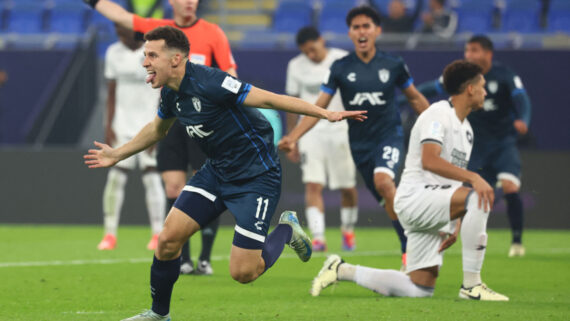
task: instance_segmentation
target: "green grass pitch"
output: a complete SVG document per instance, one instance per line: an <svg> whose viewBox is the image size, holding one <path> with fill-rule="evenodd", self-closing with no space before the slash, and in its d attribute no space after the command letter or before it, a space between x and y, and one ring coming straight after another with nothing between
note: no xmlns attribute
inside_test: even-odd
<svg viewBox="0 0 570 321"><path fill-rule="evenodd" d="M460 245L456 244L446 253L434 297L421 299L383 297L351 283L344 282L323 291L321 297L313 298L308 293L311 281L321 267L326 255L318 253L307 263L301 263L290 249L286 248L283 255L272 269L255 282L243 285L231 280L228 269L228 258L233 232L230 227L222 227L216 241L213 257L214 276L181 276L174 289L171 313L173 320L421 320L570 320L570 232L528 230L524 236L527 252L526 258L507 259L510 234L505 230L489 230L488 249L482 275L485 282L494 289L509 296L510 302L479 302L459 300L457 294L462 279ZM150 306L149 271L152 254L145 247L149 237L148 227L120 227L118 249L105 253L95 249L102 235L102 228L93 226L42 226L0 225L0 320L119 320L133 315ZM339 253L349 262L373 267L398 269L400 261L396 236L391 229L357 228L357 250L350 253L340 252L340 234L337 229L327 229L329 253ZM200 237L195 237L192 244L193 258L199 254Z"/></svg>

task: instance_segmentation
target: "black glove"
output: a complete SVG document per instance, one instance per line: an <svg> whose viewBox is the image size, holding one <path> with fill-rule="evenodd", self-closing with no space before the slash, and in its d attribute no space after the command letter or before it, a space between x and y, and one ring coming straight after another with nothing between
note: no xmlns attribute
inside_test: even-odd
<svg viewBox="0 0 570 321"><path fill-rule="evenodd" d="M95 7L95 6L99 0L83 0L83 1L94 9Z"/></svg>

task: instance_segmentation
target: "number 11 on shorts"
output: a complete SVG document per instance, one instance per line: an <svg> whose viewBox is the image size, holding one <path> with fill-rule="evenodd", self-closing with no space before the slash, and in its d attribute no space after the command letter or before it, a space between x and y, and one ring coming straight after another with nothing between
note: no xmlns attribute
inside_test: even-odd
<svg viewBox="0 0 570 321"><path fill-rule="evenodd" d="M264 199L261 197L257 198L258 205L257 203L257 205L256 218L259 219L259 217L261 209L262 203L264 206L264 208L261 220L265 220L269 200L268 199Z"/></svg>

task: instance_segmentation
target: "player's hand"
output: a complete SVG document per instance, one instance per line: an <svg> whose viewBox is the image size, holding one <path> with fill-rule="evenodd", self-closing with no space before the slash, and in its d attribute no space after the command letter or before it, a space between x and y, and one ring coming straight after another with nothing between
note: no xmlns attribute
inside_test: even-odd
<svg viewBox="0 0 570 321"><path fill-rule="evenodd" d="M442 242L438 251L440 253L450 247L456 242L457 238L457 234L455 233L453 234L449 234L449 236Z"/></svg>
<svg viewBox="0 0 570 321"><path fill-rule="evenodd" d="M525 135L528 131L528 127L524 121L519 119L518 119L514 121L513 125L517 132L521 135Z"/></svg>
<svg viewBox="0 0 570 321"><path fill-rule="evenodd" d="M114 149L109 146L109 145L94 141L95 146L99 147L101 149L89 149L87 154L82 157L86 160L84 162L89 168L93 168L110 167L116 164L120 160L113 155Z"/></svg>
<svg viewBox="0 0 570 321"><path fill-rule="evenodd" d="M494 191L492 187L480 176L476 173L476 179L472 182L472 186L478 197L478 208L481 209L482 207L485 212L490 211L493 206L494 202Z"/></svg>
<svg viewBox="0 0 570 321"><path fill-rule="evenodd" d="M282 137L278 144L279 151L280 150L281 150L288 153L297 148L297 143L293 139L286 135Z"/></svg>
<svg viewBox="0 0 570 321"><path fill-rule="evenodd" d="M351 119L359 121L363 121L368 118L365 114L368 112L366 111L343 111L337 112L331 111L327 111L327 120L330 122L335 122L340 121L344 119Z"/></svg>

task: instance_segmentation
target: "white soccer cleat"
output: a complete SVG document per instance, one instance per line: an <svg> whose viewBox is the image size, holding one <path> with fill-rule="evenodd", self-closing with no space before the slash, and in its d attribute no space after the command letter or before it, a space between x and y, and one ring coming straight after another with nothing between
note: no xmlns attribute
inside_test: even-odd
<svg viewBox="0 0 570 321"><path fill-rule="evenodd" d="M337 282L338 270L338 266L345 261L343 261L340 256L334 254L330 255L324 263L322 268L312 282L312 286L310 292L312 296L318 296L322 290L331 285Z"/></svg>
<svg viewBox="0 0 570 321"><path fill-rule="evenodd" d="M212 267L209 261L204 261L206 260L202 261L199 261L195 271L194 270L194 274L199 275L212 275L214 272Z"/></svg>
<svg viewBox="0 0 570 321"><path fill-rule="evenodd" d="M463 299L473 300L488 301L509 301L509 298L506 296L496 292L486 286L487 285L483 283L470 288L464 288L462 284L459 294L459 297Z"/></svg>
<svg viewBox="0 0 570 321"><path fill-rule="evenodd" d="M301 260L301 261L306 262L311 258L312 252L312 246L311 240L307 235L302 228L294 211L284 211L281 215L279 222L279 224L286 224L292 227L292 234L290 242L288 244L297 254Z"/></svg>
<svg viewBox="0 0 570 321"><path fill-rule="evenodd" d="M180 274L188 275L189 274L193 274L195 270L192 264L192 262L183 262L181 265L180 270Z"/></svg>
<svg viewBox="0 0 570 321"><path fill-rule="evenodd" d="M151 310L146 310L146 311L129 318L121 320L122 321L171 321L170 315L162 316L156 313Z"/></svg>
<svg viewBox="0 0 570 321"><path fill-rule="evenodd" d="M508 257L513 257L520 256L520 257L524 256L526 252L525 248L522 244L518 243L513 243L510 248L509 250Z"/></svg>

